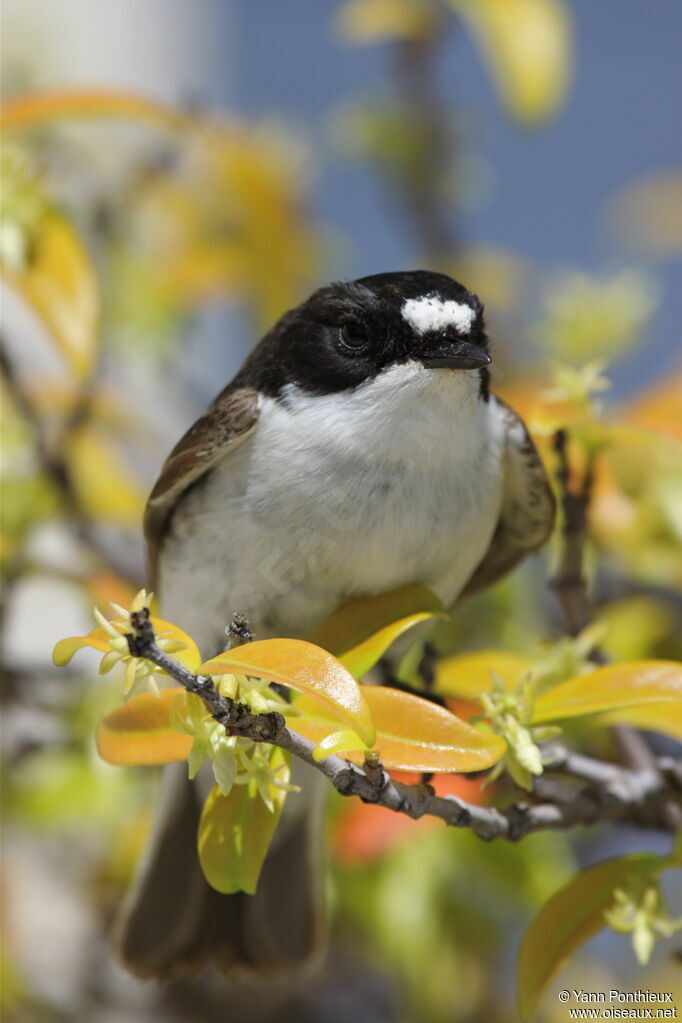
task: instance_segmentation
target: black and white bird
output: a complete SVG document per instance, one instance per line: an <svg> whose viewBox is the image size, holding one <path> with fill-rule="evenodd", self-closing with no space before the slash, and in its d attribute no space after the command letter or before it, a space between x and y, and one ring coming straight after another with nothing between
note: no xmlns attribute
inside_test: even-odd
<svg viewBox="0 0 682 1023"><path fill-rule="evenodd" d="M479 299L463 286L439 272L386 273L324 287L279 320L249 356L240 371L172 450L150 496L145 523L152 578L160 594L163 616L190 632L207 658L224 647L225 625L234 610L245 613L258 636L308 637L338 607L348 600L417 582L431 588L450 608L463 596L492 584L548 539L554 522L554 501L541 461L520 417L489 391L490 346ZM118 931L123 958L140 974L168 974L183 964L211 958L220 965L277 966L304 960L319 936L319 877L312 814L292 811L282 820L255 895L222 896L210 889L201 875L195 848L200 798L184 774L170 768L153 838Z"/></svg>

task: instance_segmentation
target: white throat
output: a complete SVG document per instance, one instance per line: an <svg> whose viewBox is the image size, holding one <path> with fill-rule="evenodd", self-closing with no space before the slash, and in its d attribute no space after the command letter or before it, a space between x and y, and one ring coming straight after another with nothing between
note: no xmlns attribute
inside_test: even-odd
<svg viewBox="0 0 682 1023"><path fill-rule="evenodd" d="M295 429L295 423L305 424L305 446L315 446L319 443L359 454L365 452L372 460L385 459L393 463L410 463L415 456L436 465L442 460L451 461L459 440L464 441L470 450L473 446L473 437L478 431L477 425L486 415L486 404L479 399L480 380L478 372L427 368L413 360L390 368L351 391L313 397L292 384L284 392L285 411L293 415L287 425L288 430ZM279 419L276 409L271 409L275 419Z"/></svg>

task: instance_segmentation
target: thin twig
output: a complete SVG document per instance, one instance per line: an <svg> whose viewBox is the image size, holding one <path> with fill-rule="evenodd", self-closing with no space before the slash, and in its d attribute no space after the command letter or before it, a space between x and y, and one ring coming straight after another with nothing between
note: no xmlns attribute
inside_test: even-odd
<svg viewBox="0 0 682 1023"><path fill-rule="evenodd" d="M476 806L454 796L438 796L429 784L408 785L392 780L377 759L372 758L361 768L337 756L329 756L318 762L313 757L314 743L288 728L284 717L276 712L260 714L220 693L210 677L194 674L162 651L157 645L148 610L131 613L132 632L127 634L130 654L150 660L186 689L200 697L213 717L232 735L276 745L322 773L343 796L356 795L365 801L417 818L426 814L442 819L448 826L469 828L482 839L504 838L515 841L534 831L565 828L613 820L669 831L682 821L682 763L667 760L652 772L635 772L594 761L594 773L606 767L606 775L594 774L589 783L568 802L519 803L504 809ZM570 759L575 755L554 748L551 769L570 775L572 767L576 767L576 779L581 780L588 768L589 758Z"/></svg>

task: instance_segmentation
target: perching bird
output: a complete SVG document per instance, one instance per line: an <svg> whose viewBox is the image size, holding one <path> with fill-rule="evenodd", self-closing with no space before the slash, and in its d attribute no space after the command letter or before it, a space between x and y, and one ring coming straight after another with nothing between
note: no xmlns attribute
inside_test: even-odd
<svg viewBox="0 0 682 1023"><path fill-rule="evenodd" d="M521 418L489 391L489 345L480 301L462 285L437 272L384 273L324 287L279 320L249 356L240 371L173 449L151 494L145 524L151 572L160 593L162 615L190 632L207 658L225 647L225 626L234 611L244 612L257 636L308 637L341 603L409 583L424 583L450 607L464 595L490 585L548 540L554 520L554 500L540 460ZM196 831L201 802L196 785L187 781L185 764L168 770L153 838L119 926L119 944L124 959L138 974L167 975L186 965L211 959L221 966L274 967L298 963L311 955L319 936L320 870L314 832L320 824L303 797L290 797L254 895L222 895L209 888L200 871L196 851Z"/></svg>

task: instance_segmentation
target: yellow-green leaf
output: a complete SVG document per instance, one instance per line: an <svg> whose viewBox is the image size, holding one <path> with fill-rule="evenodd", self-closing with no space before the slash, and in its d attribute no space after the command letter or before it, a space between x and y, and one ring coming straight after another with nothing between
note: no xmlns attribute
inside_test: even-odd
<svg viewBox="0 0 682 1023"><path fill-rule="evenodd" d="M149 693L137 695L105 716L99 724L96 733L97 748L101 758L111 764L133 766L157 765L186 760L192 745L192 736L177 731L171 724L173 711L183 712L186 701L186 691L180 687L161 690L159 696Z"/></svg>
<svg viewBox="0 0 682 1023"><path fill-rule="evenodd" d="M443 614L444 610L441 600L431 591L420 584L410 584L375 596L360 598L344 604L326 620L313 636L313 642L339 657L360 644L379 631L401 619L420 613Z"/></svg>
<svg viewBox="0 0 682 1023"><path fill-rule="evenodd" d="M265 857L279 819L286 794L284 790L274 790L275 811L271 812L266 806L253 783L243 785L235 784L227 796L223 796L217 786L213 788L206 801L201 815L198 832L198 849L201 866L208 883L219 892L229 894L241 891L254 895ZM271 765L274 769L286 761L286 753L273 746Z"/></svg>
<svg viewBox="0 0 682 1023"><path fill-rule="evenodd" d="M518 684L522 676L534 664L531 659L515 653L496 650L481 650L475 652L460 654L445 658L439 661L436 667L435 682L435 691L446 696L452 696L468 700L476 700L482 692L491 690L493 673L500 676L511 691Z"/></svg>
<svg viewBox="0 0 682 1023"><path fill-rule="evenodd" d="M368 746L374 742L375 732L370 711L360 686L346 668L332 655L318 646L305 641L288 639L274 639L249 643L222 653L201 666L200 671L206 674L221 674L240 673L278 683L307 694L319 704L322 712L357 732Z"/></svg>
<svg viewBox="0 0 682 1023"><path fill-rule="evenodd" d="M442 773L475 771L489 768L499 761L506 751L506 743L500 737L467 724L441 706L411 694L387 687L362 686L363 691L372 713L378 735L373 748L386 768L400 770L438 772ZM292 729L319 744L334 730L333 722L316 715L314 704L306 699L296 701L296 707L304 715L291 720ZM344 734L336 732L333 752L342 753L357 764L364 761L364 747L348 737L348 744L343 746Z"/></svg>
<svg viewBox="0 0 682 1023"><path fill-rule="evenodd" d="M87 376L92 366L98 343L99 293L96 275L90 258L78 235L63 217L53 210L44 214L31 241L29 259L23 268L3 267L3 273L9 283L19 291L45 325L56 345L79 379Z"/></svg>
<svg viewBox="0 0 682 1023"><path fill-rule="evenodd" d="M446 616L430 612L422 612L404 617L376 632L365 640L339 656L339 660L345 665L354 677L361 678L377 663L395 641L416 626Z"/></svg>
<svg viewBox="0 0 682 1023"><path fill-rule="evenodd" d="M540 695L536 701L533 714L533 724L589 714L612 711L620 711L625 708L655 703L674 704L682 699L682 664L677 662L649 660L609 665L569 680Z"/></svg>
<svg viewBox="0 0 682 1023"><path fill-rule="evenodd" d="M318 762L333 754L351 751L362 752L364 757L365 745L357 734L351 730L341 730L326 735L318 742L313 751L313 759Z"/></svg>
<svg viewBox="0 0 682 1023"><path fill-rule="evenodd" d="M451 4L471 31L479 46L504 104L512 115L524 122L538 122L552 115L564 99L571 74L572 33L568 7L562 0L450 0Z"/></svg>
<svg viewBox="0 0 682 1023"><path fill-rule="evenodd" d="M627 888L630 878L655 872L664 864L660 857L646 854L638 854L597 863L573 878L544 904L532 922L522 941L518 963L518 994L519 1014L524 1023L528 1023L533 1017L548 983L575 950L606 925L604 913L613 902L613 893L616 888Z"/></svg>

